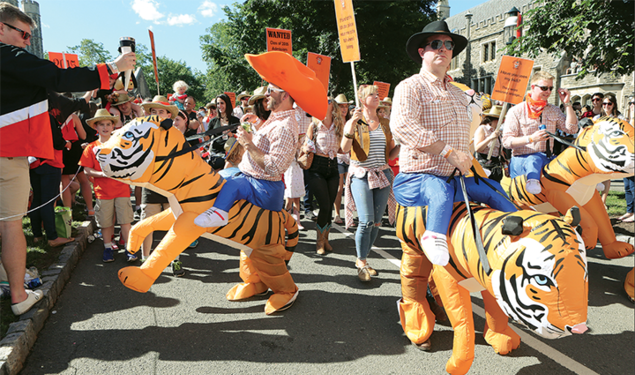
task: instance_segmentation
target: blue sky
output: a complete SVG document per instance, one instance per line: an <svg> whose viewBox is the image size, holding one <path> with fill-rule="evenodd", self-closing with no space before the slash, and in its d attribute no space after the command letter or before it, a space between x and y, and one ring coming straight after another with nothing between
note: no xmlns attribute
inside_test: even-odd
<svg viewBox="0 0 635 375"><path fill-rule="evenodd" d="M69 46L78 45L83 38L92 39L103 44L113 56L117 54L118 41L121 36L131 36L139 43L150 46L148 28L154 32L157 56L166 56L172 59L185 61L186 65L204 72L207 67L201 57L199 36L204 34L207 28L224 18L223 6L234 4L236 0L77 0L37 0L40 6L44 51L59 52L67 52ZM487 0L450 0L451 14L456 14L486 1Z"/></svg>

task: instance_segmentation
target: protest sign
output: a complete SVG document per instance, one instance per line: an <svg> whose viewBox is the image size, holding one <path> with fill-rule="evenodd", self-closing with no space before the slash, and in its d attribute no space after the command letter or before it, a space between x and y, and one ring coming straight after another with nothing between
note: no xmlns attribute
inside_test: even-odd
<svg viewBox="0 0 635 375"><path fill-rule="evenodd" d="M338 32L343 62L352 62L360 60L359 42L357 32L352 0L334 0L338 27Z"/></svg>
<svg viewBox="0 0 635 375"><path fill-rule="evenodd" d="M330 74L331 58L327 56L322 55L309 52L307 59L307 66L315 72L317 77L321 82L325 88L325 89L328 94L328 90Z"/></svg>
<svg viewBox="0 0 635 375"><path fill-rule="evenodd" d="M58 67L63 69L70 68L79 67L78 55L76 54L49 52L49 60L55 63Z"/></svg>
<svg viewBox="0 0 635 375"><path fill-rule="evenodd" d="M525 92L532 72L534 61L511 56L503 56L499 69L492 95L491 96L493 100L497 100L513 104L517 104L523 101Z"/></svg>
<svg viewBox="0 0 635 375"><path fill-rule="evenodd" d="M266 35L267 51L281 51L292 55L292 34L290 30L278 29L270 28L266 28Z"/></svg>
<svg viewBox="0 0 635 375"><path fill-rule="evenodd" d="M235 107L236 105L236 94L233 92L225 92L223 93L230 97L230 103L232 103L232 106Z"/></svg>
<svg viewBox="0 0 635 375"><path fill-rule="evenodd" d="M378 95L380 99L381 100L382 100L389 96L390 84L388 83L378 81L374 81L373 85L377 86L378 90Z"/></svg>
<svg viewBox="0 0 635 375"><path fill-rule="evenodd" d="M159 81L157 65L156 53L155 49L154 36L152 31L148 29L151 43L151 47L153 64L155 79L157 86L157 94L160 95L159 88Z"/></svg>

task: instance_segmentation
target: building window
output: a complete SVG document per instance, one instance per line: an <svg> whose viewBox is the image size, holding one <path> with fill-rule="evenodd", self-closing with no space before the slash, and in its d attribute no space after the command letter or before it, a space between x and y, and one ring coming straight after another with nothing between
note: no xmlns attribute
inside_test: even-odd
<svg viewBox="0 0 635 375"><path fill-rule="evenodd" d="M493 85L493 81L492 76L484 76L486 77L481 77L474 79L472 79L472 89L480 93L490 94L492 93Z"/></svg>
<svg viewBox="0 0 635 375"><path fill-rule="evenodd" d="M482 62L488 62L495 61L496 59L496 43L497 42L494 41L483 44L482 57Z"/></svg>
<svg viewBox="0 0 635 375"><path fill-rule="evenodd" d="M458 60L458 56L455 57L451 59L451 63L450 70L454 70L458 68L459 65Z"/></svg>

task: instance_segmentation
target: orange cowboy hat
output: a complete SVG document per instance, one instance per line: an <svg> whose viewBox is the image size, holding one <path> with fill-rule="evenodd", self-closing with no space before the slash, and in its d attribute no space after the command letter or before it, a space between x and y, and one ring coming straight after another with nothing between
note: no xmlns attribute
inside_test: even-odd
<svg viewBox="0 0 635 375"><path fill-rule="evenodd" d="M245 57L251 66L256 70L262 79L280 88L289 94L300 107L305 111L316 118L323 119L326 115L328 104L327 94L323 85L316 77L315 72L287 53L278 51L273 51L258 55L246 54Z"/></svg>

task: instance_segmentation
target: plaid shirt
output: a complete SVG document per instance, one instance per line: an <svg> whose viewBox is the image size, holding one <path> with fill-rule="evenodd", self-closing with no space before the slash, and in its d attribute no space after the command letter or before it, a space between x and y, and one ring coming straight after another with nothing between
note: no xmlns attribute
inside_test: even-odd
<svg viewBox="0 0 635 375"><path fill-rule="evenodd" d="M321 154L328 155L330 159L335 159L337 156L337 152L340 147L341 138L336 135L335 125L333 123L329 129L325 126L321 120L317 124L317 129L316 144L317 152Z"/></svg>
<svg viewBox="0 0 635 375"><path fill-rule="evenodd" d="M530 119L528 115L528 110L526 102L522 102L509 110L506 115L502 140L503 147L512 149L512 156L517 156L541 152L546 152L546 140L532 143L514 148L510 147L511 141L515 138L528 136L538 131L541 124L540 118L534 119ZM558 107L548 104L544 109L542 113L542 123L546 125L546 130L552 133L556 133L556 128L568 134L574 134L578 132L578 128L577 124L565 124L566 116ZM551 151L553 151L554 140L550 140Z"/></svg>
<svg viewBox="0 0 635 375"><path fill-rule="evenodd" d="M442 141L456 150L468 153L470 122L467 111L468 103L465 95L462 90L450 83L449 75L443 81L422 68L419 73L403 81L397 85L394 95L390 123L392 133L401 145L399 158L400 164L400 172L407 173L425 173L440 176L449 176L456 169L446 159L441 156L424 152L419 149L427 147L438 141Z"/></svg>
<svg viewBox="0 0 635 375"><path fill-rule="evenodd" d="M239 166L240 171L254 178L271 181L280 181L281 177L291 164L295 157L295 153L298 136L298 126L295 116L294 109L281 112L272 112L268 120L254 133L253 140L254 145L265 154L264 159L265 166L264 170L252 159L247 151Z"/></svg>

